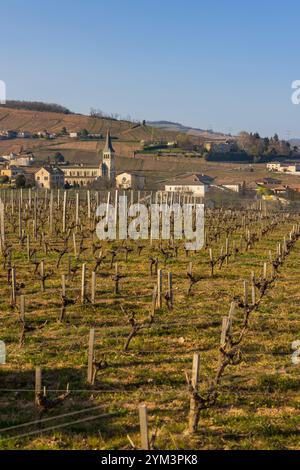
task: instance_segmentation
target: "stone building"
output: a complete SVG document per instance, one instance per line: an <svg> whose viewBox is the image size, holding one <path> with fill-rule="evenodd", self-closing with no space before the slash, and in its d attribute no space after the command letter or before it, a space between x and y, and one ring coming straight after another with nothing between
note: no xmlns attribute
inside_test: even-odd
<svg viewBox="0 0 300 470"><path fill-rule="evenodd" d="M145 186L145 177L136 173L131 173L123 172L125 173L118 174L116 178L116 187L122 189L134 189L143 190Z"/></svg>
<svg viewBox="0 0 300 470"><path fill-rule="evenodd" d="M35 174L35 183L38 188L52 189L56 188L60 188L64 187L64 174L60 168L49 166L45 165L38 170Z"/></svg>
<svg viewBox="0 0 300 470"><path fill-rule="evenodd" d="M63 172L65 179L65 183L75 186L84 187L89 185L99 178L104 178L114 183L116 178L115 161L115 152L112 143L111 137L109 131L107 134L105 146L104 145L102 160L98 166L94 165L83 165L85 164L60 167Z"/></svg>

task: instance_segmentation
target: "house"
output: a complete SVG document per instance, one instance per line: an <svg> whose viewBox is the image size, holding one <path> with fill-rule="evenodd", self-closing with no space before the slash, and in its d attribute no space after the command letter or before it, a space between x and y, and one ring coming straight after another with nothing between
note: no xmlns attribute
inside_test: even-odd
<svg viewBox="0 0 300 470"><path fill-rule="evenodd" d="M296 162L290 162L282 163L276 162L272 162L267 164L267 169L270 171L274 171L282 173L290 173L295 174L300 173L300 164Z"/></svg>
<svg viewBox="0 0 300 470"><path fill-rule="evenodd" d="M21 155L11 159L10 161L10 165L12 165L24 167L29 166L33 164L35 160L35 157L31 154L27 154L29 155Z"/></svg>
<svg viewBox="0 0 300 470"><path fill-rule="evenodd" d="M0 169L0 176L6 176L11 180L15 179L19 174L23 174L23 169L17 166L9 165L5 164L5 166L4 167Z"/></svg>
<svg viewBox="0 0 300 470"><path fill-rule="evenodd" d="M19 155L14 158L13 157L10 161L10 165L12 165L24 167L32 165L35 161L35 158L33 154L26 154L22 155Z"/></svg>
<svg viewBox="0 0 300 470"><path fill-rule="evenodd" d="M69 135L70 138L78 138L79 137L79 133L77 132L70 132Z"/></svg>
<svg viewBox="0 0 300 470"><path fill-rule="evenodd" d="M88 138L93 139L102 139L103 135L102 137L102 134L98 133L89 133L88 136Z"/></svg>
<svg viewBox="0 0 300 470"><path fill-rule="evenodd" d="M280 171L281 165L281 163L277 162L269 162L271 163L267 163L267 169L270 171Z"/></svg>
<svg viewBox="0 0 300 470"><path fill-rule="evenodd" d="M135 189L140 190L144 189L145 185L145 177L139 174L135 173L131 173L123 172L125 173L118 174L116 178L116 187L122 189Z"/></svg>
<svg viewBox="0 0 300 470"><path fill-rule="evenodd" d="M11 130L4 130L0 131L0 138L5 139L13 139L17 137L17 131Z"/></svg>
<svg viewBox="0 0 300 470"><path fill-rule="evenodd" d="M109 132L107 133L106 142L102 154L102 159L98 166L94 165L93 166L87 165L83 165L65 166L60 168L64 172L65 182L73 186L77 186L84 187L89 185L99 178L104 178L109 180L113 182L115 181L115 153L114 149L112 145L112 140Z"/></svg>
<svg viewBox="0 0 300 470"><path fill-rule="evenodd" d="M265 177L267 178L260 179L262 180L257 180L256 183L259 186L276 185L277 185L281 184L281 180L273 178Z"/></svg>
<svg viewBox="0 0 300 470"><path fill-rule="evenodd" d="M8 155L4 155L2 158L7 161L10 166L28 166L34 163L35 159L34 155L30 152L29 153L23 154L19 154L11 153Z"/></svg>
<svg viewBox="0 0 300 470"><path fill-rule="evenodd" d="M245 183L231 183L229 184L227 183L221 184L222 187L227 189L228 190L239 194L243 192L244 192L245 188Z"/></svg>
<svg viewBox="0 0 300 470"><path fill-rule="evenodd" d="M29 138L33 135L30 132L26 131L19 131L17 135L18 138Z"/></svg>
<svg viewBox="0 0 300 470"><path fill-rule="evenodd" d="M196 196L200 197L204 197L207 190L213 180L214 179L206 175L193 174L189 175L186 175L180 178L168 181L165 185L165 192L179 192Z"/></svg>
<svg viewBox="0 0 300 470"><path fill-rule="evenodd" d="M300 185L298 184L290 184L286 187L291 191L296 193L300 193Z"/></svg>
<svg viewBox="0 0 300 470"><path fill-rule="evenodd" d="M59 188L64 187L64 173L58 168L51 166L45 165L35 172L35 183L37 187L42 188L48 189Z"/></svg>

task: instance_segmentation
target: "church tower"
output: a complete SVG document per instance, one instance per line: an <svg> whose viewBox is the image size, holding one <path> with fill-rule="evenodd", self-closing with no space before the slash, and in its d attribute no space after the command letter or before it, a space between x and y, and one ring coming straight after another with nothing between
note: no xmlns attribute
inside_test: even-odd
<svg viewBox="0 0 300 470"><path fill-rule="evenodd" d="M103 161L101 166L101 170L102 176L107 178L112 181L114 181L116 176L115 163L115 152L113 148L111 138L109 130L107 133L106 142L103 151Z"/></svg>

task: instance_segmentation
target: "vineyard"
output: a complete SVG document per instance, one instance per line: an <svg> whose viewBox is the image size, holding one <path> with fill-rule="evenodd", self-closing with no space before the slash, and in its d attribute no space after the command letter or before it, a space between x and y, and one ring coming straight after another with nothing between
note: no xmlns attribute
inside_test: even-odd
<svg viewBox="0 0 300 470"><path fill-rule="evenodd" d="M230 207L205 208L205 246L198 252L186 252L184 240L98 240L96 233L98 203L118 198L118 194L89 191L6 191L0 193L0 340L4 342L6 350L6 364L0 364L0 449L298 449L300 444L299 407L299 366L293 360L293 343L300 339L300 295L298 287L300 272L300 217L296 209L253 201L240 201ZM131 201L149 204L155 200L168 203L167 194L131 193Z"/></svg>

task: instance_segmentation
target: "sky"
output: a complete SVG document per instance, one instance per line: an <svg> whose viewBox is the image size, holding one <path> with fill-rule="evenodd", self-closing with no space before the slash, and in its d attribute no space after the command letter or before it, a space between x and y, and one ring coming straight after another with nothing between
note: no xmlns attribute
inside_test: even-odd
<svg viewBox="0 0 300 470"><path fill-rule="evenodd" d="M25 0L1 0L0 5L0 79L6 82L7 99L21 99L60 103L78 113L89 114L91 107L139 120L169 120L204 129L210 129L234 134L243 130L257 132L264 136L277 133L283 138L300 137L300 105L291 104L292 82L300 79L299 36L300 2L295 0L139 0Z"/></svg>

